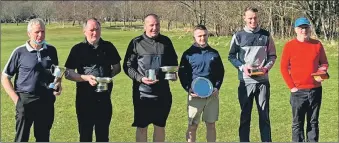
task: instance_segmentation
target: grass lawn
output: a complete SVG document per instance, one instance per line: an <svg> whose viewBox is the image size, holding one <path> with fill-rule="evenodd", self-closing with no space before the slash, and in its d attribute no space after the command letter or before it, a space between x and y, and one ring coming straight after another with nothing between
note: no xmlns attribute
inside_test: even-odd
<svg viewBox="0 0 339 143"><path fill-rule="evenodd" d="M238 142L238 132L240 109L237 97L237 88L239 83L237 79L237 74L236 70L227 59L229 47L230 37L211 37L209 41L210 45L219 51L225 67L225 78L220 93L220 109L219 120L216 124L218 142ZM274 66L269 75L271 84L270 114L272 133L272 140L275 142L291 142L291 128L292 116L290 102L290 93L282 78L279 69L280 60L283 46L287 41L275 39L278 58ZM320 142L338 142L338 40L336 43L332 42L323 43L326 51L330 66L329 71L331 78L323 83L323 96L320 114ZM135 142L135 128L131 127L133 120L132 87L132 82L123 71L114 78L114 87L112 95L113 109L113 115L110 127L110 142ZM51 134L51 142L75 142L79 141L77 122L75 110L75 83L64 79L63 82L63 94L57 98L55 105L55 118ZM167 121L166 134L166 141L171 142L185 142L185 134L187 126L187 113L186 109L187 97L178 80L170 84L173 96L173 102L171 111ZM62 29L60 25L47 25L46 36L46 41L56 47L58 51L59 63L63 66L72 46L85 39L80 26L73 27L69 25ZM26 28L27 24L21 24L18 26L10 24L1 24L1 72L13 49L23 44L28 38L26 32ZM13 142L15 134L15 106L1 86L1 142ZM141 34L142 30L133 30L127 31L109 27L103 24L102 33L102 38L112 42L117 48L122 59L125 54L127 46L131 39ZM192 38L191 33L181 32L167 32L165 31L161 33L171 38L180 61L182 53L186 49L192 44ZM260 138L258 116L255 105L252 112L251 133L251 142L261 142ZM197 142L205 142L205 125L201 123L197 135ZM152 141L152 136L153 126L149 127L148 141ZM31 131L30 141L35 141L33 132Z"/></svg>

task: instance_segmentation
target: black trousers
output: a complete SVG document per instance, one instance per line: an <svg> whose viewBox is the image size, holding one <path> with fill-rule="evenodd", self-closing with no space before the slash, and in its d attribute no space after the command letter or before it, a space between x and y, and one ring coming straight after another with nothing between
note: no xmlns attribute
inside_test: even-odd
<svg viewBox="0 0 339 143"><path fill-rule="evenodd" d="M55 98L54 96L47 100L45 99L40 99L29 101L29 99L24 97L31 97L35 95L23 93L17 93L19 97L18 101L16 105L16 129L15 142L28 142L29 140L30 133L30 129L34 122L34 135L37 143L38 142L49 142L50 134L50 130L51 130L54 119L54 106ZM41 96L45 96L47 95L43 95Z"/></svg>
<svg viewBox="0 0 339 143"><path fill-rule="evenodd" d="M311 142L318 142L319 138L319 125L318 127L319 122L318 120L322 97L322 87L317 87L319 88L307 89L300 89L296 92L292 93L291 92L290 101L292 108L293 121L292 128L292 141L295 142L302 142L306 141ZM304 129L305 115L307 119L307 125L306 129L307 133L307 137L305 141L304 133Z"/></svg>
<svg viewBox="0 0 339 143"><path fill-rule="evenodd" d="M255 99L259 115L259 126L261 137L262 142L272 142L271 135L271 130L269 114L269 108L270 90L270 86L269 82L261 83L245 84L244 82L240 82L238 89L238 97L241 109L241 111L239 133L240 142L250 142L249 136L250 134L250 129L251 115L253 103L253 99Z"/></svg>
<svg viewBox="0 0 339 143"><path fill-rule="evenodd" d="M80 142L92 142L93 130L95 128L96 142L109 142L109 126L111 121L112 115L112 105L110 97L108 92L99 93L93 92L89 93L87 93L77 94L76 105L76 110L78 122L78 126L80 137Z"/></svg>

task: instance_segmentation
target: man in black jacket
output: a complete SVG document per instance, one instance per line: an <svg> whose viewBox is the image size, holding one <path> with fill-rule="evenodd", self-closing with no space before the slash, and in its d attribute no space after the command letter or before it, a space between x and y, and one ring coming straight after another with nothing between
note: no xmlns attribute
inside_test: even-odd
<svg viewBox="0 0 339 143"><path fill-rule="evenodd" d="M171 41L168 37L160 34L160 22L158 16L154 14L150 14L145 17L144 22L145 22L144 27L145 32L141 35L131 40L124 58L123 68L125 72L133 81L133 93L134 115L134 122L131 126L137 127L136 132L136 141L147 142L147 126L152 123L154 127L153 141L158 142L164 142L165 138L165 129L166 123L170 110L172 102L172 96L168 81L164 79L165 73L158 70L163 66L178 66L177 57L175 50ZM147 76L150 69L155 70L156 80L149 79Z"/></svg>

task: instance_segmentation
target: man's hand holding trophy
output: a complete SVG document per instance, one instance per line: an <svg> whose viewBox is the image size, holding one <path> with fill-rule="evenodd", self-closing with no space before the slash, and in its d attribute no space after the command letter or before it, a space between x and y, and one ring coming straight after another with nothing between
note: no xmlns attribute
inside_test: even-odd
<svg viewBox="0 0 339 143"><path fill-rule="evenodd" d="M249 65L244 65L242 69L245 75L250 76L263 76L268 70L267 68L263 67L263 63L262 61L261 65L257 64Z"/></svg>
<svg viewBox="0 0 339 143"><path fill-rule="evenodd" d="M62 77L66 74L67 77L68 72L66 72L66 68L55 65L52 65L51 68L51 72L54 77L55 77L53 82L48 85L48 89L49 88L54 90L53 94L57 96L61 94L62 88L61 83Z"/></svg>
<svg viewBox="0 0 339 143"><path fill-rule="evenodd" d="M96 77L93 75L81 75L81 77L84 81L88 81L91 86L96 86L96 90L94 91L99 92L104 92L108 90L108 86L107 84L111 82L112 82L113 78L109 77Z"/></svg>

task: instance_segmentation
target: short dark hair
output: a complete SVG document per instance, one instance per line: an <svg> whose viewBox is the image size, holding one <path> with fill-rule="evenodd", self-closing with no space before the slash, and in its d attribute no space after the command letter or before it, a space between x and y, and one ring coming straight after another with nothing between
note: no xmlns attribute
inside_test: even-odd
<svg viewBox="0 0 339 143"><path fill-rule="evenodd" d="M144 22L146 18L150 16L154 17L155 19L159 20L159 16L153 13L149 13L151 14L147 14L144 18Z"/></svg>
<svg viewBox="0 0 339 143"><path fill-rule="evenodd" d="M193 31L198 30L206 30L208 29L204 26L206 25L202 25L200 24L195 26Z"/></svg>
<svg viewBox="0 0 339 143"><path fill-rule="evenodd" d="M247 11L258 12L258 9L254 7L248 6L250 7L246 7L244 10L244 16Z"/></svg>
<svg viewBox="0 0 339 143"><path fill-rule="evenodd" d="M100 28L101 26L100 22L95 18L94 17L86 19L86 21L84 21L83 25L83 29L85 29L89 20L93 20L97 23Z"/></svg>

